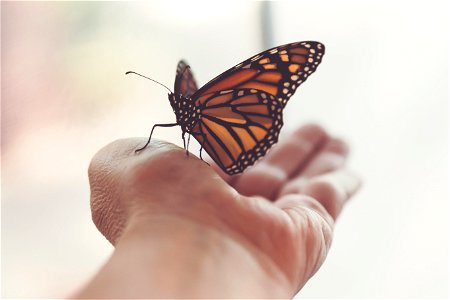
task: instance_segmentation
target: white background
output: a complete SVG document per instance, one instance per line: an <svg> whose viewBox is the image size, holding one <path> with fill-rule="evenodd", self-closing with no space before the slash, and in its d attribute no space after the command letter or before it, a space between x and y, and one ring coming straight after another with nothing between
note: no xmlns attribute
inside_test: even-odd
<svg viewBox="0 0 450 300"><path fill-rule="evenodd" d="M2 296L7 297L65 297L85 283L107 259L113 248L97 231L90 219L87 167L92 156L99 148L115 139L132 136L147 136L152 124L172 122L174 117L163 88L137 77L124 77L125 71L134 69L172 87L177 60L184 57L190 63L199 83L204 83L226 69L264 49L260 19L261 2L238 2L216 3L154 1L150 2L22 3L2 3ZM358 298L443 298L449 295L448 115L449 70L448 51L449 25L448 3L444 1L303 1L271 3L273 21L271 46L302 40L318 40L326 45L326 55L316 73L299 89L286 108L284 134L302 123L316 121L351 144L350 166L364 177L364 186L345 209L336 227L334 244L324 265L300 292L297 297ZM159 129L157 136L182 146L179 129Z"/></svg>

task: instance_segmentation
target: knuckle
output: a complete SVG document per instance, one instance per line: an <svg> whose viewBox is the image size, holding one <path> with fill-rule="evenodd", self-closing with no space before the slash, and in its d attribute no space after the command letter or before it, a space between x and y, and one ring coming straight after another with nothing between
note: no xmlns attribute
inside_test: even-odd
<svg viewBox="0 0 450 300"><path fill-rule="evenodd" d="M325 179L317 179L310 182L305 188L305 194L306 194L316 199L328 212L331 216L335 219L340 209L340 204L341 194L337 186L330 181Z"/></svg>

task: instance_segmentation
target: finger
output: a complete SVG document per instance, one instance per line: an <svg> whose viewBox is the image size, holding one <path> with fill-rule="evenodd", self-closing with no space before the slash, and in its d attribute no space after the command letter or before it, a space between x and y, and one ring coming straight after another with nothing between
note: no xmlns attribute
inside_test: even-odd
<svg viewBox="0 0 450 300"><path fill-rule="evenodd" d="M306 195L290 194L289 195L285 195L274 202L276 206L282 209L287 212L294 211L297 213L299 213L305 209L305 208L313 211L316 213L332 227L334 224L334 220L322 204L316 199Z"/></svg>
<svg viewBox="0 0 450 300"><path fill-rule="evenodd" d="M210 157L204 159L214 170L222 179L230 185L232 185L235 181L240 175L241 174L233 175L229 175L222 170Z"/></svg>
<svg viewBox="0 0 450 300"><path fill-rule="evenodd" d="M297 130L273 148L263 160L245 172L235 180L234 185L236 189L242 194L248 196L258 195L270 199L274 199L280 188L295 171L305 164L309 157L314 154L328 138L326 132L322 128L317 125L306 125Z"/></svg>
<svg viewBox="0 0 450 300"><path fill-rule="evenodd" d="M349 153L349 149L346 143L342 140L335 138L330 138L325 144L321 150L315 153L315 156L311 158L304 168L299 173L301 177L310 177L329 172L337 169L343 166Z"/></svg>
<svg viewBox="0 0 450 300"><path fill-rule="evenodd" d="M289 177L301 166L307 162L308 158L312 155L328 140L328 136L323 128L314 124L309 124L301 127L295 131L282 141L267 154L264 160L267 163L284 171Z"/></svg>
<svg viewBox="0 0 450 300"><path fill-rule="evenodd" d="M333 138L329 138L321 150L315 153L304 167L298 170L298 174L287 182L280 192L280 196L288 193L297 192L298 188L308 181L312 177L335 170L343 166L348 154L348 146L341 140Z"/></svg>
<svg viewBox="0 0 450 300"><path fill-rule="evenodd" d="M331 245L334 225L334 221L325 208L314 198L304 195L286 195L275 202L275 205L282 209L290 219L293 229L296 233L299 252L299 256L302 261L303 271L302 275L305 281L309 278L319 269L325 258Z"/></svg>
<svg viewBox="0 0 450 300"><path fill-rule="evenodd" d="M311 178L310 180L304 181L297 181L291 182L284 187L280 193L280 195L297 194L306 195L315 199L323 206L333 219L336 219L340 213L344 205L359 188L361 184L360 177L354 173L348 170L340 170Z"/></svg>

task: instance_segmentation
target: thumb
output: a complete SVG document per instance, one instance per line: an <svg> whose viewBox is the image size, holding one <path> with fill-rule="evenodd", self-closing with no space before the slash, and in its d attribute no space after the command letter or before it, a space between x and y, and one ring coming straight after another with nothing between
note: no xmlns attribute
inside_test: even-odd
<svg viewBox="0 0 450 300"><path fill-rule="evenodd" d="M130 203L126 201L128 189L129 181L134 179L133 173L142 163L169 151L184 152L183 150L172 144L162 141L156 139L152 139L152 143L141 153L136 154L134 150L138 149L143 140L140 138L128 138L114 141L104 147L95 154L89 166L88 173L91 193L90 200L92 217L93 221L101 233L114 245L125 227L130 213Z"/></svg>

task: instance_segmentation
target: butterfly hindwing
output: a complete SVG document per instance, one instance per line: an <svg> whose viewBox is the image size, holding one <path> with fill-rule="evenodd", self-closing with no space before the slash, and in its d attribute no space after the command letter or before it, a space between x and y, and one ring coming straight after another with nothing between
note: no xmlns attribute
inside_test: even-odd
<svg viewBox="0 0 450 300"><path fill-rule="evenodd" d="M220 167L228 174L234 174L242 172L245 168L251 165L259 158L263 156L273 144L277 142L279 133L282 126L282 107L275 97L268 93L251 89L241 89L237 90L218 91L212 94L205 101L200 120L193 129L193 135L216 163Z"/></svg>
<svg viewBox="0 0 450 300"><path fill-rule="evenodd" d="M314 72L321 61L325 50L324 45L318 42L309 41L307 42L300 42L283 45L265 51L252 57L219 75L204 86L194 93L192 97L195 102L196 106L200 107L207 98L209 94L225 90L248 89L253 89L265 92L274 96L284 107L289 99L300 85Z"/></svg>

